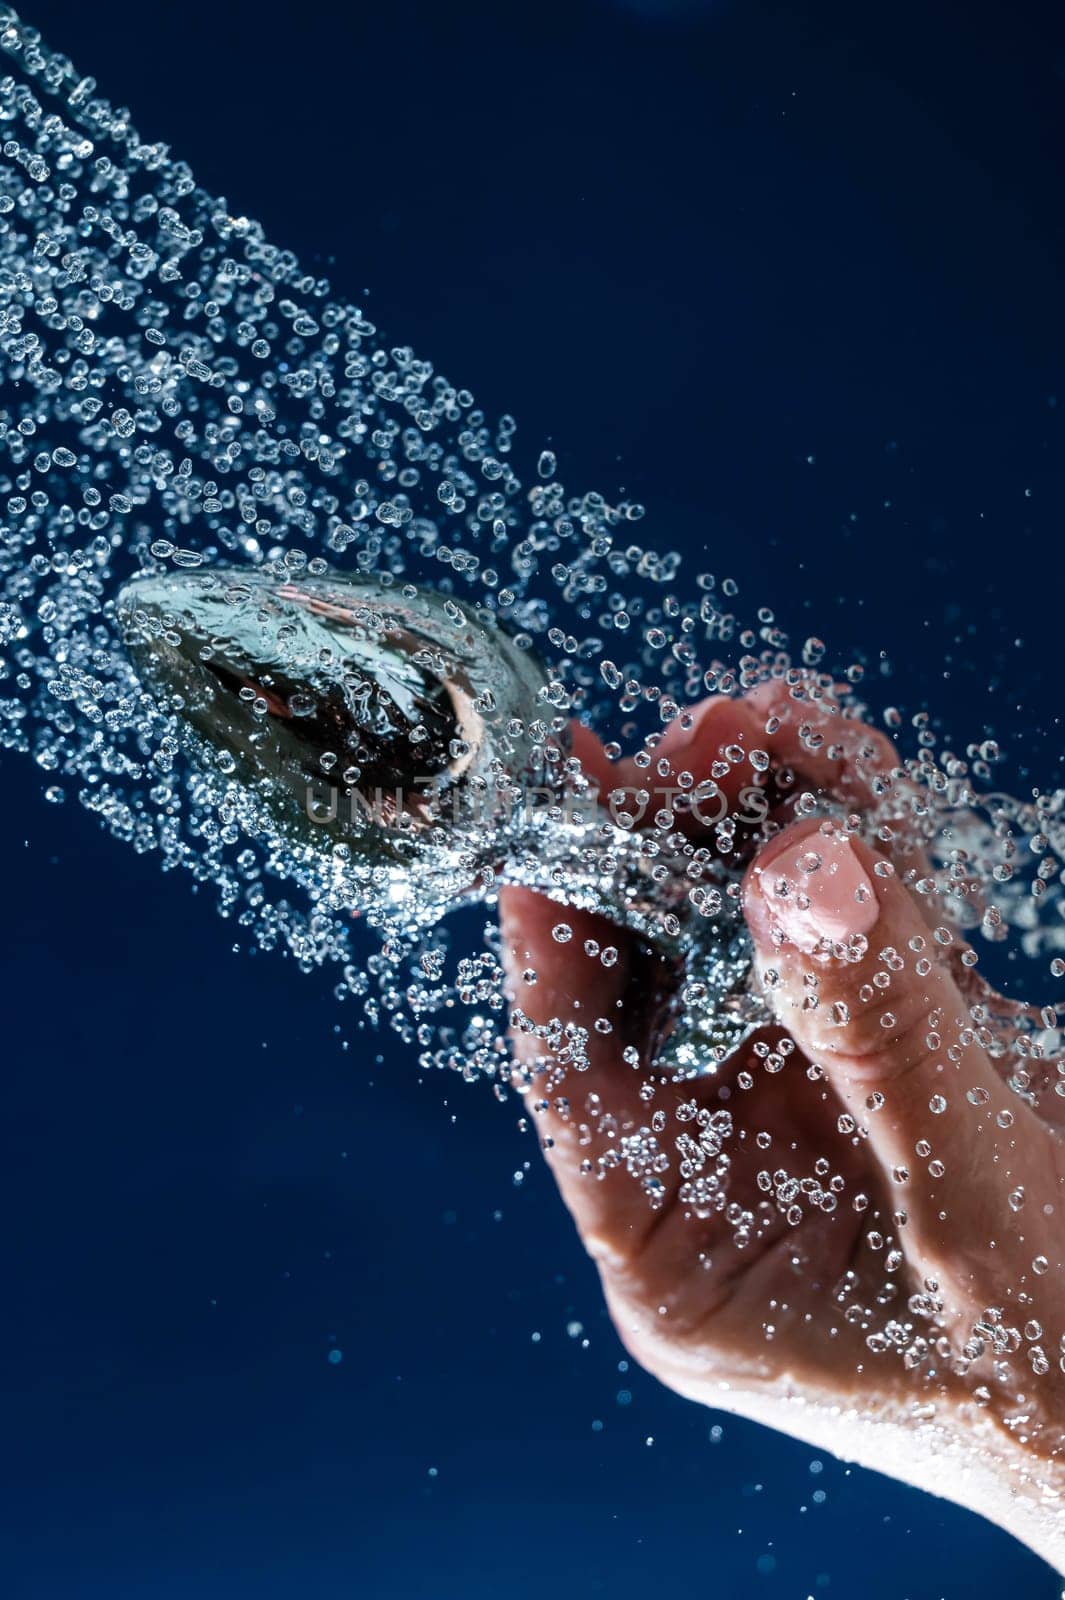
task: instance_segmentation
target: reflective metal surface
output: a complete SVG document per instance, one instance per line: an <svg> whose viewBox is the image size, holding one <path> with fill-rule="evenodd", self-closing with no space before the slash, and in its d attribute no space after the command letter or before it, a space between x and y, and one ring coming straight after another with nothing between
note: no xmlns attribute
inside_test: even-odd
<svg viewBox="0 0 1065 1600"><path fill-rule="evenodd" d="M536 889L561 903L603 914L645 938L707 996L695 1012L674 1006L664 1049L678 1069L701 1071L766 1018L750 982L750 946L738 907L736 865L703 852L696 871L691 846L678 834L665 839L617 825L564 769L568 732L545 694L546 678L532 651L519 648L491 615L433 590L334 575L280 579L265 572L212 569L205 573L146 575L126 585L117 603L132 661L162 707L178 715L196 762L261 807L304 878L328 905L414 928L435 921L455 900L490 890L500 876Z"/></svg>

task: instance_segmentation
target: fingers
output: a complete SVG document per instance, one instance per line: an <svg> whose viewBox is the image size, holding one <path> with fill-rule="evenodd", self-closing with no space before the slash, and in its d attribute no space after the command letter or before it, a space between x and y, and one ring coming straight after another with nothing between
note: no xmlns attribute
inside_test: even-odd
<svg viewBox="0 0 1065 1600"><path fill-rule="evenodd" d="M759 721L744 701L721 696L709 698L684 712L636 756L595 769L602 796L609 797L612 813L627 813L640 826L656 825L672 832L674 827L691 835L701 834L737 810L742 790L759 776L747 757L758 743Z"/></svg>
<svg viewBox="0 0 1065 1600"><path fill-rule="evenodd" d="M892 790L904 788L905 781L894 744L882 732L848 714L834 694L823 692L813 675L809 679L794 685L775 679L755 687L744 699L752 714L760 721L774 765L787 766L808 785L831 794L862 811L883 800Z"/></svg>
<svg viewBox="0 0 1065 1600"><path fill-rule="evenodd" d="M609 1228L612 1208L621 1207L624 1229L648 1220L646 1196L630 1176L617 1183L610 1175L619 1165L640 1165L640 1138L650 1150L647 1107L639 1098L641 1079L632 1068L646 1064L655 1017L654 990L665 991L673 977L660 962L656 971L635 973L636 964L653 962L630 937L604 920L560 907L529 891L507 886L499 897L505 949L515 1004L513 1033L516 1058L524 1069L537 1124L564 1195L583 1230ZM572 751L603 794L620 788L643 792L642 810L648 821L708 779L729 812L739 809L744 786L761 781L773 766L801 770L816 787L839 786L854 766L870 779L890 772L895 750L883 736L854 722L844 726L837 709L792 700L789 686L774 682L741 699L713 697L679 716L641 758L611 763L595 734L578 723L572 726ZM601 954L585 955L585 941L618 953L612 965L604 966ZM688 815L687 832L706 830L700 817ZM566 923L572 938L560 944L553 931Z"/></svg>
<svg viewBox="0 0 1065 1600"><path fill-rule="evenodd" d="M744 905L768 999L805 1054L826 1074L852 1121L841 1126L866 1138L904 1205L926 1220L953 1212L952 1225L986 1243L1009 1224L1008 1196L1021 1181L1033 1147L1046 1134L1029 1108L1003 1085L987 1052L993 1041L958 990L945 959L952 937L948 929L931 930L891 864L833 822L797 822L772 840L749 870L744 885Z"/></svg>
<svg viewBox="0 0 1065 1600"><path fill-rule="evenodd" d="M601 741L593 731L577 720L570 723L570 753L579 760L585 776L604 793L610 790L614 782L612 765Z"/></svg>
<svg viewBox="0 0 1065 1600"><path fill-rule="evenodd" d="M671 828L670 811L676 811L675 826L694 837L730 818L744 823L763 819L768 807L812 789L865 812L874 804L890 812L890 796L898 795L898 811L905 811L912 791L891 741L882 733L851 716L813 673L795 683L775 679L760 685L739 699L714 696L685 711L635 757L609 764L597 742L590 771L604 794L614 793L614 808L629 812L643 826L657 820ZM581 728L582 739L594 738ZM725 830L731 837L734 821Z"/></svg>
<svg viewBox="0 0 1065 1600"><path fill-rule="evenodd" d="M591 1254L603 1264L627 1254L654 1223L655 1141L640 1091L647 1078L636 1069L644 1065L657 988L666 986L665 964L606 919L558 905L533 891L509 885L499 891L504 958L512 997L511 1032L519 1079L550 1166ZM554 930L569 929L567 941L560 943Z"/></svg>

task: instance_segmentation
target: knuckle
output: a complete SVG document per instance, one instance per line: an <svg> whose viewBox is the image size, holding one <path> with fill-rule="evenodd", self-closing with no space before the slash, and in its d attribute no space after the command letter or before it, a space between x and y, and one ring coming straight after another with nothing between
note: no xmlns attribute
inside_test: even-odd
<svg viewBox="0 0 1065 1600"><path fill-rule="evenodd" d="M842 982L834 975L815 975L814 982L805 982L799 1008L804 1017L803 1042L816 1056L826 1057L850 1076L865 1080L901 1076L922 1066L940 1054L944 1044L944 1027L956 1034L958 1020L946 1008L943 987L938 974L915 980L911 973L895 972L882 966L872 973L859 973L854 981Z"/></svg>

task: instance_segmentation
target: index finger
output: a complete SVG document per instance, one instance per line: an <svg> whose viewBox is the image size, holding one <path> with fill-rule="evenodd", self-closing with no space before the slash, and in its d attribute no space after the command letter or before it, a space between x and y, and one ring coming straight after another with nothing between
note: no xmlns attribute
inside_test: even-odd
<svg viewBox="0 0 1065 1600"><path fill-rule="evenodd" d="M602 917L560 906L528 888L510 885L500 888L500 920L512 1001L511 1036L517 1076L555 1178L591 1254L602 1261L619 1260L653 1225L652 1192L643 1180L654 1177L649 1112L639 1093L646 1079L647 1032L653 1020L655 983L664 977L665 963L651 955L638 941ZM564 943L555 936L557 927L568 930Z"/></svg>

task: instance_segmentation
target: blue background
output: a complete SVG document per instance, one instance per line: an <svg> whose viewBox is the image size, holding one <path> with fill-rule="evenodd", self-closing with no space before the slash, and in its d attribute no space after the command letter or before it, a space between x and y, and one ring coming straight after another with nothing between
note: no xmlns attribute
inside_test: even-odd
<svg viewBox="0 0 1065 1600"><path fill-rule="evenodd" d="M568 484L624 488L649 505L651 538L738 578L749 603L774 605L784 626L868 654L875 703L934 707L959 743L990 728L1014 739L1013 783L1061 781L1062 231L1065 18L1027 3L820 4L433 0L276 7L261 0L38 2L30 19L230 201L353 293L369 285L374 318L497 411L517 413L528 460L550 438ZM45 806L40 773L11 759L3 767L6 861L2 1117L3 1310L0 1314L0 1589L11 1600L405 1597L712 1595L934 1600L1001 1583L1034 1600L1059 1593L1048 1569L983 1522L746 1424L689 1406L631 1369L603 1314L595 1281L514 1109L452 1079L425 1076L393 1044L353 1032L353 1015L280 958L249 958L203 897L107 840L75 806Z"/></svg>

